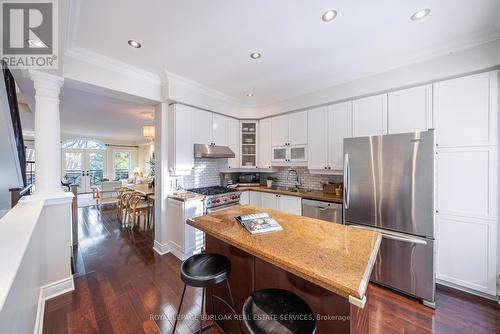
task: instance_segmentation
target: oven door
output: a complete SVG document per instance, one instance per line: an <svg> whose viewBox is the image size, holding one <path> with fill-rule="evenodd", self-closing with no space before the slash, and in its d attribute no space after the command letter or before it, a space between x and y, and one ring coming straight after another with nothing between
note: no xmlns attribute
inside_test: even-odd
<svg viewBox="0 0 500 334"><path fill-rule="evenodd" d="M216 213L216 212L220 211L237 206L239 206L241 205L238 202L234 203L226 204L221 206L210 208L208 208L204 211L206 211L206 214Z"/></svg>

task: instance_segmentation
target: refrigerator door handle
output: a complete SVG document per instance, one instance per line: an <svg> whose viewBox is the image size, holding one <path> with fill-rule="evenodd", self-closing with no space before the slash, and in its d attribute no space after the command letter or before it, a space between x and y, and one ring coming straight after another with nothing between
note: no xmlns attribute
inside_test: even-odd
<svg viewBox="0 0 500 334"><path fill-rule="evenodd" d="M427 243L425 240L408 237L397 236L395 235L384 233L382 233L382 236L388 239L405 242L419 244L426 245Z"/></svg>
<svg viewBox="0 0 500 334"><path fill-rule="evenodd" d="M343 187L344 193L343 195L344 199L344 208L347 209L349 208L350 194L350 174L349 159L349 155L345 153L344 160L344 189Z"/></svg>
<svg viewBox="0 0 500 334"><path fill-rule="evenodd" d="M419 238L415 238L410 236L402 235L398 233L391 233L391 232L379 229L356 225L349 225L349 226L354 228L365 229L380 232L384 238L405 242L418 244L425 245L428 243L424 240Z"/></svg>

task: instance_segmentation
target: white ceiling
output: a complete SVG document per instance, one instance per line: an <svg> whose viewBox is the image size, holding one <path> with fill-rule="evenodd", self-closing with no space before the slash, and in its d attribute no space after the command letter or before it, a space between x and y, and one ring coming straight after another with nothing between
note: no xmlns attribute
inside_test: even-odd
<svg viewBox="0 0 500 334"><path fill-rule="evenodd" d="M133 0L79 0L78 18L71 20L75 24L72 44L158 74L165 70L198 82L228 95L262 106L306 93L445 54L500 37L500 0L362 0L358 1L346 0L272 0L235 1L231 0L170 0L148 0L145 6ZM427 7L432 10L431 15L419 21L411 21L410 17L416 10ZM332 7L338 11L338 18L328 24L321 21L321 14ZM128 39L136 39L144 45L141 49L133 49L126 44ZM249 54L254 51L262 52L263 56L260 60L249 60ZM71 118L89 122L87 117L73 113ZM245 97L248 91L256 95L252 98Z"/></svg>
<svg viewBox="0 0 500 334"><path fill-rule="evenodd" d="M85 138L92 138L107 139L111 142L123 142L136 143L145 142L142 133L142 125L154 125L153 113L155 109L149 105L97 94L64 86L61 93L60 116L61 114L61 131L64 135ZM34 114L27 112L21 112L21 120L24 131L34 131ZM142 113L150 113L146 116Z"/></svg>

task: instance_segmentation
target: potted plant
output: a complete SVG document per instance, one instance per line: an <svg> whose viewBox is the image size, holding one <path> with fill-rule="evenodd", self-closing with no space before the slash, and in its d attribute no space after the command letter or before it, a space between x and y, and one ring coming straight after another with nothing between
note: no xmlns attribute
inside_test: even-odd
<svg viewBox="0 0 500 334"><path fill-rule="evenodd" d="M268 176L266 179L267 187L270 188L272 187L273 183L273 181L277 181L278 180L277 178L272 176Z"/></svg>

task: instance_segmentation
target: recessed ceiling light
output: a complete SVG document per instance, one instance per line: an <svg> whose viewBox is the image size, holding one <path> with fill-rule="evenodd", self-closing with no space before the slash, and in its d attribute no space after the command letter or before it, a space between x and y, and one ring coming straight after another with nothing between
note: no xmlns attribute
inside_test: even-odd
<svg viewBox="0 0 500 334"><path fill-rule="evenodd" d="M419 20L429 15L431 10L427 8L423 9L421 9L416 12L411 16L411 20L415 21L418 20Z"/></svg>
<svg viewBox="0 0 500 334"><path fill-rule="evenodd" d="M255 95L252 93L247 93L247 95L246 93L247 97L252 97Z"/></svg>
<svg viewBox="0 0 500 334"><path fill-rule="evenodd" d="M328 10L322 15L322 19L324 22L328 22L331 21L337 17L337 11L335 10Z"/></svg>
<svg viewBox="0 0 500 334"><path fill-rule="evenodd" d="M140 42L133 40L128 40L128 43L131 47L136 48L141 48L141 46L142 46Z"/></svg>
<svg viewBox="0 0 500 334"><path fill-rule="evenodd" d="M48 48L48 47L44 42L40 40L28 39L27 41L30 48Z"/></svg>
<svg viewBox="0 0 500 334"><path fill-rule="evenodd" d="M262 54L261 56L261 53L257 52L254 52L250 54L250 58L253 59L257 59L261 58Z"/></svg>

